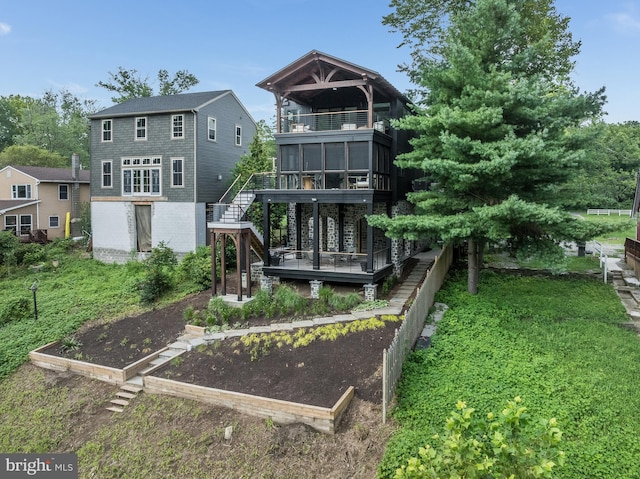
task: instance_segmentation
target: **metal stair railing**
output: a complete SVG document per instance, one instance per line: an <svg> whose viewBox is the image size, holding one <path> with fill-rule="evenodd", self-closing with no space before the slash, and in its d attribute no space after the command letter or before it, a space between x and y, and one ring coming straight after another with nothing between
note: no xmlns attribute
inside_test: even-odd
<svg viewBox="0 0 640 479"><path fill-rule="evenodd" d="M217 203L212 204L211 218L207 218L207 222L215 222L231 224L238 223L245 217L248 209L255 199L255 190L271 189L275 189L275 174L271 172L265 172L263 173L254 173L241 185L241 176L238 176ZM252 232L252 248L256 254L260 257L262 256L264 247L264 239L253 223L248 222ZM257 241L253 240L254 237Z"/></svg>

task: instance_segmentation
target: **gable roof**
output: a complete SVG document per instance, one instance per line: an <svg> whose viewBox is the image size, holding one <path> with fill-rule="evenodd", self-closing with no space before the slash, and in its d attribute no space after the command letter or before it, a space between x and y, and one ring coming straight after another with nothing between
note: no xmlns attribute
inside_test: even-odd
<svg viewBox="0 0 640 479"><path fill-rule="evenodd" d="M351 86L371 84L377 92L387 98L399 98L405 103L409 103L409 100L381 75L377 72L316 50L313 50L256 84L260 88L280 94L300 104L305 104L314 96L320 94L320 88L332 88L332 83L340 84Z"/></svg>
<svg viewBox="0 0 640 479"><path fill-rule="evenodd" d="M40 203L40 200L30 199L26 200L0 200L0 214L4 214L10 211L17 209L35 204Z"/></svg>
<svg viewBox="0 0 640 479"><path fill-rule="evenodd" d="M89 116L92 119L106 118L136 115L168 113L189 111L194 110L196 111L223 96L229 94L233 94L231 90L214 91L189 93L148 97L134 98L115 105Z"/></svg>
<svg viewBox="0 0 640 479"><path fill-rule="evenodd" d="M6 168L12 168L36 179L42 182L52 182L65 183L74 182L72 173L72 169L29 166L9 166ZM78 181L81 183L89 183L90 179L90 170L79 170L79 176Z"/></svg>

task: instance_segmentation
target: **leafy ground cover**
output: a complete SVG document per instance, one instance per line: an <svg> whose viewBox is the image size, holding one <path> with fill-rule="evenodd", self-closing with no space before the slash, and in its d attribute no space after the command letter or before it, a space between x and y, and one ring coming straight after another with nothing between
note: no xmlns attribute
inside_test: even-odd
<svg viewBox="0 0 640 479"><path fill-rule="evenodd" d="M514 396L522 396L532 415L539 417L555 417L564 434L561 446L566 454L566 465L558 474L562 478L609 477L640 477L640 445L636 439L640 433L640 384L637 367L640 356L640 344L636 335L620 326L626 319L625 311L611 286L592 280L513 276L486 272L481 279L481 288L477 296L467 295L465 276L452 276L436 299L449 306L429 349L413 353L405 364L393 416L401 427L390 441L379 469L379 477L388 478L411 456L417 455L419 447L428 443L433 434L442 432L442 425L459 400L472 404L480 414L486 414Z"/></svg>
<svg viewBox="0 0 640 479"><path fill-rule="evenodd" d="M195 285L184 283L154 305L141 306L137 285L144 272L143 265L134 262L126 265L105 264L82 256L77 251L58 257L58 266L54 267L49 259L36 268L30 267L12 268L1 281L0 312L18 303L20 314L0 327L0 381L26 360L30 351L50 342L62 339L78 330L83 324L96 319L105 324L127 316L151 310L155 307L173 302L198 289ZM38 286L36 293L37 320L34 313L32 292L29 288L37 281Z"/></svg>

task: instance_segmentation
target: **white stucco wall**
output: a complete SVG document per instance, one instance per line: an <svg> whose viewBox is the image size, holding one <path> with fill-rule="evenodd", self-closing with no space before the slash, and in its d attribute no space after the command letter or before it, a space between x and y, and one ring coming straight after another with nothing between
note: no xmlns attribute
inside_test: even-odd
<svg viewBox="0 0 640 479"><path fill-rule="evenodd" d="M135 207L131 202L95 202L91 202L93 248L94 258L106 262L124 263L133 258L144 259L145 254L131 254L137 250L136 240ZM194 251L197 245L204 245L206 241L206 228L205 205L201 204L169 202L153 202L152 207L152 246L155 247L162 241L178 255L181 256L190 251Z"/></svg>

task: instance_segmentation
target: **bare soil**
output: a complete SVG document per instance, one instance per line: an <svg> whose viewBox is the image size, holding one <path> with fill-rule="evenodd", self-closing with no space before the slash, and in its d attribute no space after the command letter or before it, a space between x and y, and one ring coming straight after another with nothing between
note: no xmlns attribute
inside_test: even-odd
<svg viewBox="0 0 640 479"><path fill-rule="evenodd" d="M391 342L398 323L388 323L385 328L349 334L332 341L316 341L305 347L273 348L253 359L247 350L232 340L219 341L209 347L193 349L155 374L189 383L288 401L325 407L332 407L349 386L355 386L357 397L377 404L381 402L381 374L382 352ZM212 289L189 296L174 304L113 322L84 328L74 336L79 345L71 350L65 350L60 343L47 349L44 353L117 368L123 368L176 341L185 331L184 311L190 307L197 311L205 309L212 296ZM242 327L293 320L287 317L259 318L248 319ZM293 284L301 295L309 297L309 283L298 282ZM352 286L330 285L337 293L342 294L360 290ZM232 279L227 285L227 294L237 294L236 285ZM405 276L413 267L416 261L410 261L405 268ZM388 293L393 295L399 284Z"/></svg>

